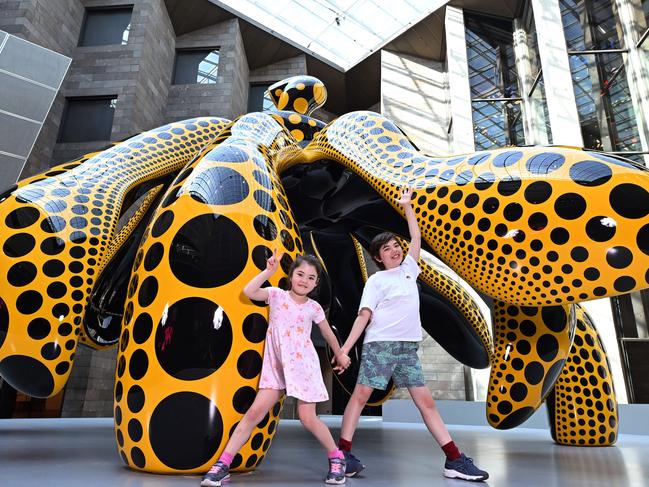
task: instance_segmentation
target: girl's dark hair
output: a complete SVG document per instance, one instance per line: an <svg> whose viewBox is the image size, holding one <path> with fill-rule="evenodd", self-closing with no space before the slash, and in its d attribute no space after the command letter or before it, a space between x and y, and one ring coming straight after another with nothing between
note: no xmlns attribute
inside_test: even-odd
<svg viewBox="0 0 649 487"><path fill-rule="evenodd" d="M305 254L301 255L298 255L290 266L287 274L288 274L286 290L291 290L291 277L295 269L305 263L314 267L316 271L316 287L310 292L308 296L312 296L316 293L320 280L320 276L322 272L322 266L320 262L314 255L310 254Z"/></svg>
<svg viewBox="0 0 649 487"><path fill-rule="evenodd" d="M396 240L395 234L388 232L384 232L375 236L371 241L369 250L372 257L380 269L385 270L383 263L378 260L380 257L380 248L391 240Z"/></svg>

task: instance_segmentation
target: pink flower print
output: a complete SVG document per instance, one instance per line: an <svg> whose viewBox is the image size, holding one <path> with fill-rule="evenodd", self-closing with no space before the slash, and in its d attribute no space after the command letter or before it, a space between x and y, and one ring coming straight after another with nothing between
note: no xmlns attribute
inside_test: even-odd
<svg viewBox="0 0 649 487"><path fill-rule="evenodd" d="M300 326L298 326L296 330L297 332L297 333L301 334L304 333L304 328Z"/></svg>

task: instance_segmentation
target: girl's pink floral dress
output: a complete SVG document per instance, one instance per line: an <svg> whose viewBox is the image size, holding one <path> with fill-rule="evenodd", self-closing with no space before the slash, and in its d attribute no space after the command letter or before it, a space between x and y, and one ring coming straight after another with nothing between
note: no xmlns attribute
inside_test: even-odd
<svg viewBox="0 0 649 487"><path fill-rule="evenodd" d="M259 388L286 390L286 394L307 402L319 402L328 400L328 394L323 381L319 360L310 336L312 323L321 323L325 318L323 310L319 303L311 299L302 304L295 302L290 296L288 291L273 287L268 287L269 325L267 332Z"/></svg>

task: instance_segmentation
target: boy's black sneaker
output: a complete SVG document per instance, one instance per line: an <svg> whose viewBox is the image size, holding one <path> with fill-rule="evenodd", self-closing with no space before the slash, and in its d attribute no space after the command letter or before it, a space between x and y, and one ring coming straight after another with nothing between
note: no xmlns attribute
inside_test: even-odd
<svg viewBox="0 0 649 487"><path fill-rule="evenodd" d="M348 477L352 477L361 472L365 467L357 457L349 451L343 451L345 458L346 464L345 475Z"/></svg>
<svg viewBox="0 0 649 487"><path fill-rule="evenodd" d="M461 457L453 461L447 459L445 463L444 476L450 478L456 478L471 481L483 481L489 478L488 472L479 469L478 467L474 465L472 458L467 457L462 452Z"/></svg>

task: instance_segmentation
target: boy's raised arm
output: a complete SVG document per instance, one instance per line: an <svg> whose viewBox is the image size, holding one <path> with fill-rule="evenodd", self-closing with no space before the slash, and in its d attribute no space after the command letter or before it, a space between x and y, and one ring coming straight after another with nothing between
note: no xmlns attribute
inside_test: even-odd
<svg viewBox="0 0 649 487"><path fill-rule="evenodd" d="M412 256L416 262L419 258L421 245L421 233L417 221L415 213L412 206L412 200L413 188L404 188L401 192L401 196L397 201L403 208L406 218L411 239L408 254Z"/></svg>

